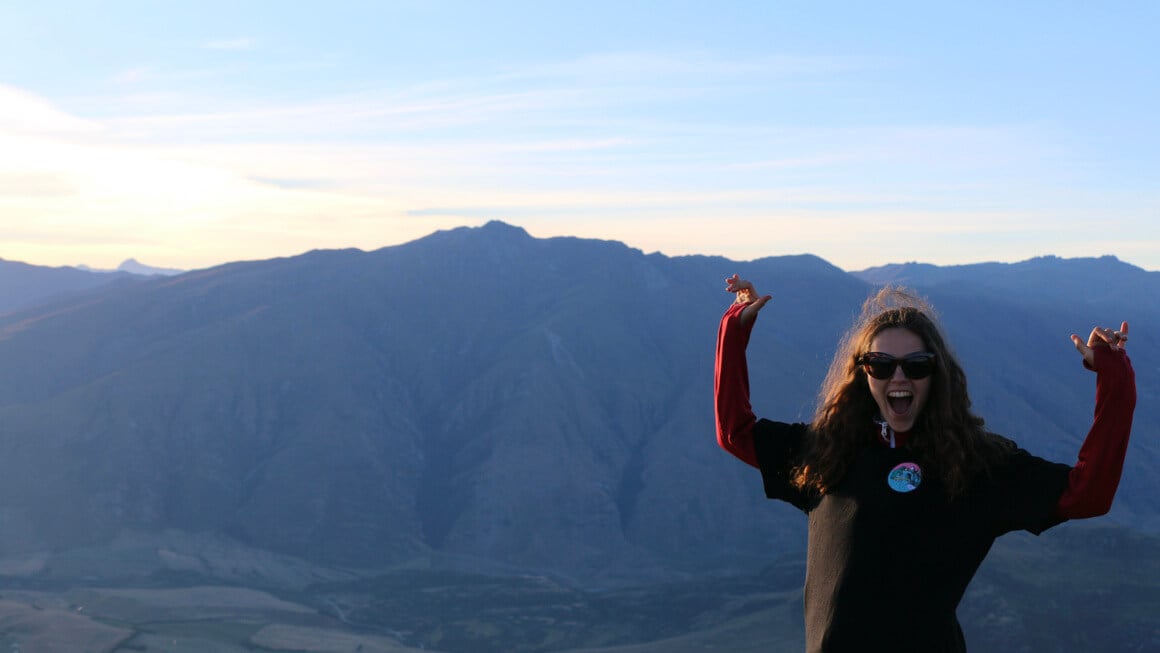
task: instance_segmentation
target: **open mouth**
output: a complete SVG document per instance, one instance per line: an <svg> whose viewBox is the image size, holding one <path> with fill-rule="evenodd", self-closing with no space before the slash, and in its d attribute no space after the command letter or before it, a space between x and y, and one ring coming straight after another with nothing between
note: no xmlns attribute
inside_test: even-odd
<svg viewBox="0 0 1160 653"><path fill-rule="evenodd" d="M887 397L891 412L899 416L904 415L908 412L913 401L913 393L908 390L896 390L888 392Z"/></svg>

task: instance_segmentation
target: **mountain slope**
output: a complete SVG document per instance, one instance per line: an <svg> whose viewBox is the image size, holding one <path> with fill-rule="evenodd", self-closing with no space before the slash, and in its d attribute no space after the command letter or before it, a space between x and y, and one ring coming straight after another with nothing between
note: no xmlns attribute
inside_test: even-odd
<svg viewBox="0 0 1160 653"><path fill-rule="evenodd" d="M535 239L519 228L492 222L481 228L452 230L379 251L318 251L291 258L233 264L91 293L82 300L0 317L0 551L4 554L108 542L124 531L176 530L224 534L252 546L332 564L372 567L422 562L481 570L538 571L590 584L699 571L743 570L804 548L805 519L790 508L763 500L757 472L722 452L714 443L711 395L714 334L728 297L722 280L737 271L775 296L754 334L750 357L755 410L759 415L805 421L836 342L871 286L815 257L778 257L742 263L719 258L647 255L618 243L570 238ZM1093 309L1079 301L1043 310L1023 307L1016 295L971 294L969 285L954 292L931 292L967 365L976 404L992 425L1035 452L1070 462L1089 420L1093 382L1065 338L1048 346L1045 333L1081 328ZM1160 530L1160 510L1154 506L1157 414L1142 401L1130 463L1114 518ZM1136 364L1142 388L1155 388L1156 369L1143 346Z"/></svg>
<svg viewBox="0 0 1160 653"><path fill-rule="evenodd" d="M86 271L70 267L45 267L0 259L0 314L30 307L57 299L65 299L91 289L98 288L115 283L125 283L137 277L127 271L108 273Z"/></svg>

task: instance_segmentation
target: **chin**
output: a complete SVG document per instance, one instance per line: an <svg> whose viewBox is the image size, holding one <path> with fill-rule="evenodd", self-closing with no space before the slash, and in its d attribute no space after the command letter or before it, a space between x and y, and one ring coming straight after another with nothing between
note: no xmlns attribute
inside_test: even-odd
<svg viewBox="0 0 1160 653"><path fill-rule="evenodd" d="M913 428L916 420L910 419L905 420L889 419L887 421L889 426L896 432L900 432L905 433L911 431Z"/></svg>
<svg viewBox="0 0 1160 653"><path fill-rule="evenodd" d="M913 429L917 421L917 416L899 416L891 415L885 418L885 419L890 428L897 432L908 432Z"/></svg>

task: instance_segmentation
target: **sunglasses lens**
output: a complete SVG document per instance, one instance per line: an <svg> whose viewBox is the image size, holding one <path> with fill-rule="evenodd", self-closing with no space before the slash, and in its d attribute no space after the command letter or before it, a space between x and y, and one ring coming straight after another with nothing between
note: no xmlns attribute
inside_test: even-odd
<svg viewBox="0 0 1160 653"><path fill-rule="evenodd" d="M913 380L922 379L930 376L933 370L933 357L925 356L908 359L901 362L904 375L908 378Z"/></svg>
<svg viewBox="0 0 1160 653"><path fill-rule="evenodd" d="M891 377L897 364L897 360L890 358L880 358L877 357L865 359L864 366L867 373L875 379L887 379Z"/></svg>
<svg viewBox="0 0 1160 653"><path fill-rule="evenodd" d="M903 359L897 359L891 356L882 355L872 356L863 356L861 362L867 374L876 379L883 380L891 378L894 374L896 367L901 366L904 374L908 378L914 380L922 379L932 375L934 364L934 356L930 354L915 354Z"/></svg>

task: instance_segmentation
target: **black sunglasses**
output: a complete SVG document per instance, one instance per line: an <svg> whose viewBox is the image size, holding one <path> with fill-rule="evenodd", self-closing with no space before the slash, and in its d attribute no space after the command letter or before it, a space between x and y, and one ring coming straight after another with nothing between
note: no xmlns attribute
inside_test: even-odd
<svg viewBox="0 0 1160 653"><path fill-rule="evenodd" d="M904 375L909 379L914 380L926 378L932 374L934 368L935 354L927 352L918 352L910 354L902 358L897 358L891 355L879 352L870 352L858 356L855 360L856 364L862 366L867 374L876 379L883 380L891 378L894 374L896 367L901 366Z"/></svg>

